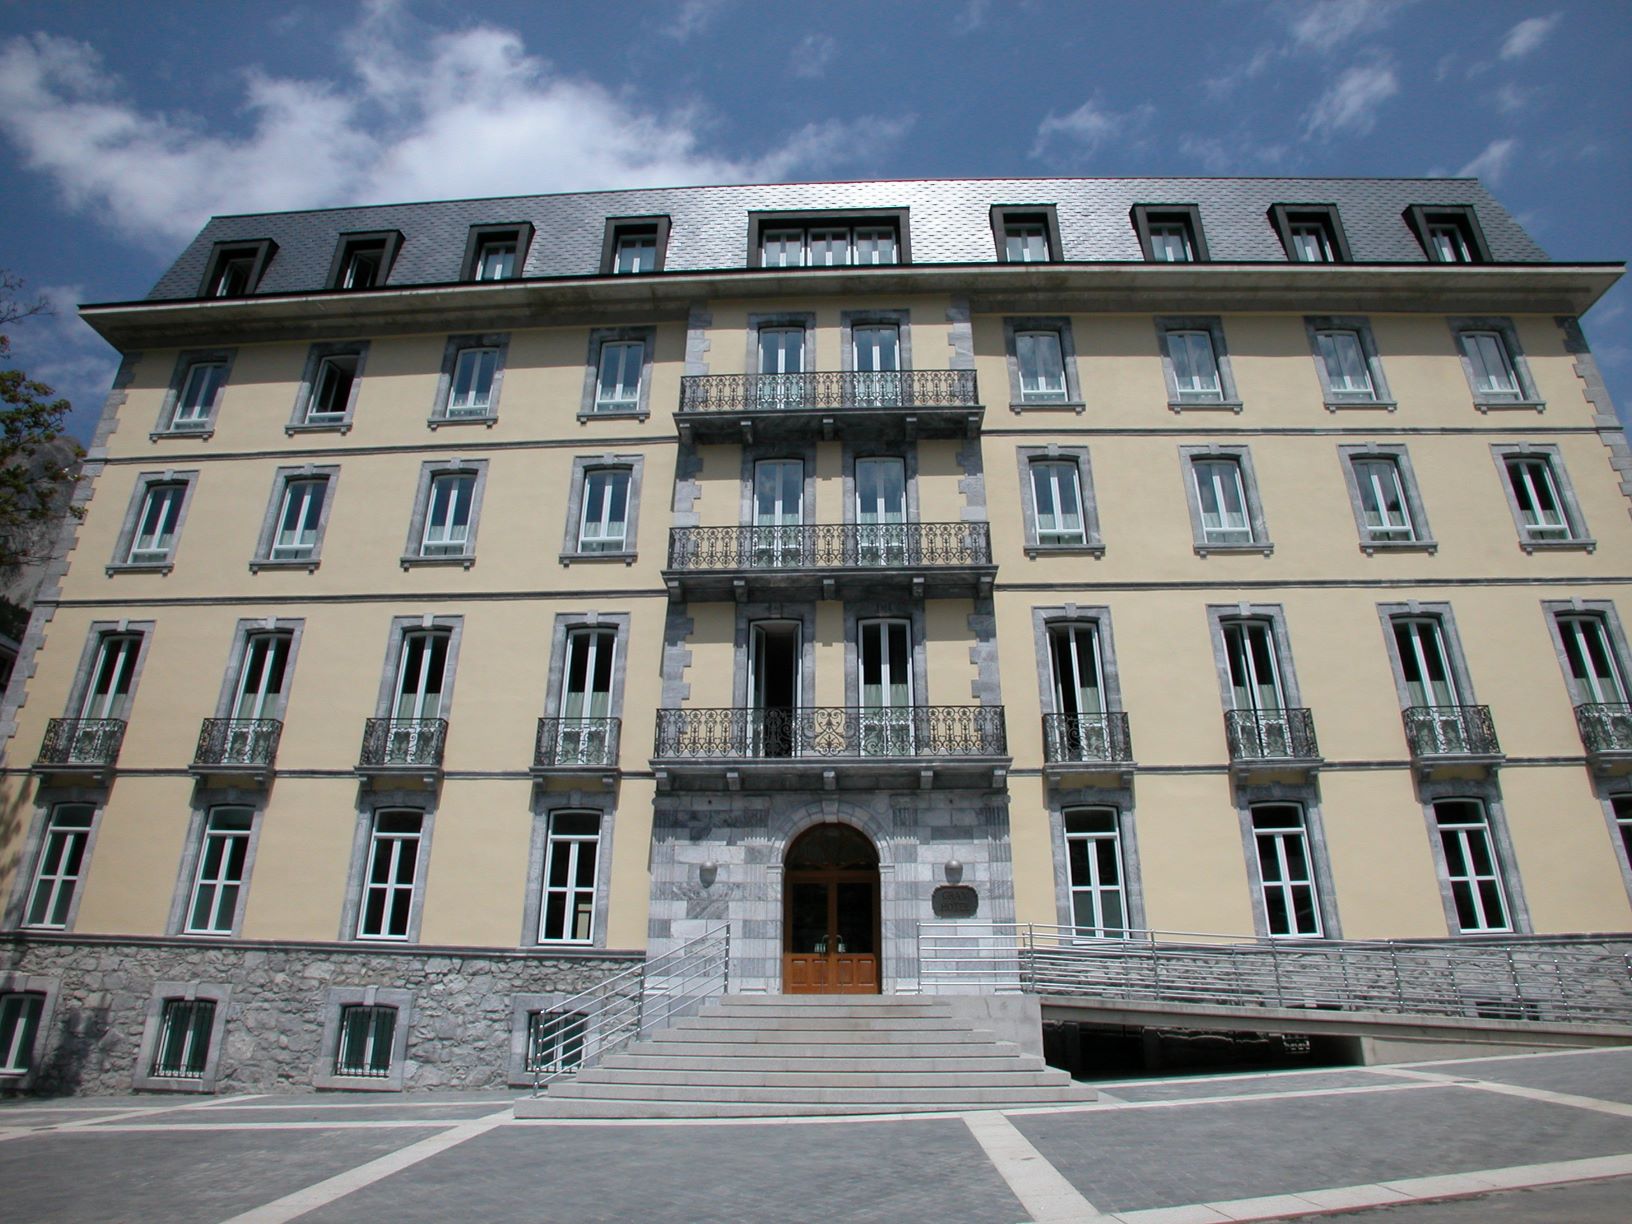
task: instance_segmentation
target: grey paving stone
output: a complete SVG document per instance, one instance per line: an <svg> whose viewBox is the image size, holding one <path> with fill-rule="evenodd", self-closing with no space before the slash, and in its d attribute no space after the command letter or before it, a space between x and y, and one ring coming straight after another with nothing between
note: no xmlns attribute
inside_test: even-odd
<svg viewBox="0 0 1632 1224"><path fill-rule="evenodd" d="M868 1221L1009 1224L1026 1217L961 1120L936 1119L910 1122L683 1127L514 1126L492 1131L303 1217L308 1224L390 1218L394 1224L471 1219L488 1221L661 1222Z"/></svg>
<svg viewBox="0 0 1632 1224"><path fill-rule="evenodd" d="M1594 1050L1519 1059L1495 1059L1426 1066L1420 1069L1466 1077L1632 1104L1632 1050Z"/></svg>
<svg viewBox="0 0 1632 1224"><path fill-rule="evenodd" d="M1632 1179L1620 1179L1502 1192L1470 1199L1388 1206L1353 1212L1296 1217L1293 1221L1352 1222L1359 1224L1543 1224L1624 1224L1632 1213Z"/></svg>
<svg viewBox="0 0 1632 1224"><path fill-rule="evenodd" d="M1323 1072L1302 1072L1267 1075L1225 1075L1181 1082L1159 1080L1095 1084L1118 1099L1130 1102L1158 1101L1327 1089L1339 1087L1375 1086L1383 1081L1375 1074L1361 1070L1336 1070Z"/></svg>
<svg viewBox="0 0 1632 1224"><path fill-rule="evenodd" d="M1583 1110L1452 1088L1398 1092L1077 1114L1015 1116L1012 1121L1053 1165L1102 1211L1131 1210L1233 1199L1547 1161L1632 1152L1632 1121Z"/></svg>

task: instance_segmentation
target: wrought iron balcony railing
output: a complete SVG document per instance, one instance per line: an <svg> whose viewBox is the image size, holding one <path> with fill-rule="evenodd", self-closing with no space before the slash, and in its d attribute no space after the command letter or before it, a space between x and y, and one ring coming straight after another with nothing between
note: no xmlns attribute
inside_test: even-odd
<svg viewBox="0 0 1632 1224"><path fill-rule="evenodd" d="M271 719L240 720L236 719L205 719L202 724L194 760L194 766L247 767L270 767L275 760L283 726L281 720Z"/></svg>
<svg viewBox="0 0 1632 1224"><path fill-rule="evenodd" d="M1008 754L1003 706L922 706L887 708L840 707L667 709L657 711L655 759L752 760L814 758L893 758L998 757Z"/></svg>
<svg viewBox="0 0 1632 1224"><path fill-rule="evenodd" d="M685 572L735 570L768 571L825 568L890 569L985 566L992 565L989 526L982 522L951 522L943 523L829 524L671 528L668 569Z"/></svg>
<svg viewBox="0 0 1632 1224"><path fill-rule="evenodd" d="M540 718L538 722L534 764L534 769L616 766L618 759L621 719L608 717L594 718Z"/></svg>
<svg viewBox="0 0 1632 1224"><path fill-rule="evenodd" d="M1121 710L1099 713L1055 713L1043 715L1043 729L1045 761L1052 764L1111 762L1127 762L1132 760L1131 741L1127 714Z"/></svg>
<svg viewBox="0 0 1632 1224"><path fill-rule="evenodd" d="M100 767L113 766L117 761L127 725L124 719L50 719L41 745L37 763L41 765Z"/></svg>
<svg viewBox="0 0 1632 1224"><path fill-rule="evenodd" d="M786 374L746 374L687 376L682 378L680 414L689 414L825 410L855 410L930 407L973 407L979 403L974 370L912 370L895 372L821 372Z"/></svg>
<svg viewBox="0 0 1632 1224"><path fill-rule="evenodd" d="M1498 756L1501 752L1488 706L1479 705L1457 705L1453 706L1422 706L1406 708L1402 714L1407 740L1413 757L1420 758L1471 756L1479 757Z"/></svg>
<svg viewBox="0 0 1632 1224"><path fill-rule="evenodd" d="M441 767L448 722L441 719L419 720L402 720L374 718L367 720L358 768L375 769Z"/></svg>
<svg viewBox="0 0 1632 1224"><path fill-rule="evenodd" d="M1279 710L1231 710L1225 712L1227 737L1232 761L1267 761L1279 759L1314 759L1320 757L1311 711L1306 708L1288 708Z"/></svg>
<svg viewBox="0 0 1632 1224"><path fill-rule="evenodd" d="M1588 753L1594 755L1617 753L1632 753L1632 705L1624 703L1590 703L1575 706L1575 715L1582 741Z"/></svg>

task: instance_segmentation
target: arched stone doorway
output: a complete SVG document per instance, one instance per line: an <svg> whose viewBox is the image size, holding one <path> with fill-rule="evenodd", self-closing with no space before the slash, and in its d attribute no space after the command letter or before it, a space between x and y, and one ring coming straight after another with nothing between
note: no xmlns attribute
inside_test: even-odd
<svg viewBox="0 0 1632 1224"><path fill-rule="evenodd" d="M838 823L822 823L805 832L791 843L784 859L783 993L832 993L875 994L880 992L881 943L879 854L871 841L854 827Z"/></svg>

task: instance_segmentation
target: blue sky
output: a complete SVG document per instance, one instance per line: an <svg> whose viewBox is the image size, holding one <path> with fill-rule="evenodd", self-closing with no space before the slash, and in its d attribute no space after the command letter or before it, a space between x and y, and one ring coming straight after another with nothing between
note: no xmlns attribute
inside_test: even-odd
<svg viewBox="0 0 1632 1224"><path fill-rule="evenodd" d="M596 188L754 180L1051 174L1480 175L1557 260L1622 260L1630 254L1632 5L1620 0L1538 3L1497 0L1168 0L1164 4L980 0L769 3L764 0L676 0L672 3L404 0L360 4L212 0L114 3L0 0L0 260L57 305L57 317L14 329L14 350L25 367L75 400L74 432L86 435L115 368L111 350L72 315L75 303L139 298L211 213ZM1624 417L1632 400L1632 288L1620 285L1585 320Z"/></svg>

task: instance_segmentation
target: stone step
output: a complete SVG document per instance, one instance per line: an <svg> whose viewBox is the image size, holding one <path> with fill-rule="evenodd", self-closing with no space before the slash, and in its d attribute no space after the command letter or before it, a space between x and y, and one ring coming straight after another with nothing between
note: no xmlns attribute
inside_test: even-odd
<svg viewBox="0 0 1632 1224"><path fill-rule="evenodd" d="M857 1103L833 1104L797 1104L726 1102L721 1101L605 1100L542 1096L522 1099L515 1104L515 1116L526 1119L632 1119L743 1118L793 1117L964 1112L959 1107L940 1104L905 1104L898 1102L870 1105Z"/></svg>
<svg viewBox="0 0 1632 1224"><path fill-rule="evenodd" d="M973 1088L1057 1088L1071 1085L1070 1077L1062 1070L1037 1071L1005 1069L976 1072L963 1070L955 1075L939 1072L899 1069L858 1072L838 1072L826 1069L806 1071L730 1070L693 1070L659 1067L623 1068L596 1067L582 1071L576 1076L578 1084L667 1085L682 1087L715 1086L722 1088L755 1087L779 1087L805 1089L815 1087L870 1088L882 1091L906 1088L968 1089Z"/></svg>
<svg viewBox="0 0 1632 1224"><path fill-rule="evenodd" d="M677 1038L660 1032L636 1046L627 1047L619 1056L636 1050L665 1058L672 1054L679 1057L778 1059L793 1057L847 1060L856 1058L913 1059L948 1058L995 1058L1019 1056L1018 1046L989 1040L939 1040L919 1043L862 1041L815 1044L793 1040L749 1041L719 1041L704 1033Z"/></svg>
<svg viewBox="0 0 1632 1224"><path fill-rule="evenodd" d="M982 1087L948 1083L932 1087L844 1087L827 1085L808 1087L597 1083L564 1081L549 1086L550 1099L579 1099L662 1101L708 1101L726 1103L768 1103L790 1107L811 1104L888 1105L939 1105L944 1108L1044 1105L1096 1099L1092 1089L1079 1085L1055 1086L1040 1085Z"/></svg>
<svg viewBox="0 0 1632 1224"><path fill-rule="evenodd" d="M762 1016L748 1014L722 1015L706 1012L698 1015L678 1018L669 1026L676 1029L731 1029L751 1027L760 1031L787 1030L857 1032L905 1031L918 1032L963 1031L968 1029L968 1024L949 1017L888 1015L859 1017L822 1015L800 1015L786 1016L773 1013Z"/></svg>
<svg viewBox="0 0 1632 1224"><path fill-rule="evenodd" d="M1034 1055L974 1055L945 1057L926 1057L918 1054L874 1057L808 1056L778 1056L776 1052L755 1048L750 1056L704 1056L626 1052L606 1056L598 1066L620 1069L664 1068L685 1071L727 1071L808 1072L841 1074L877 1072L907 1069L917 1072L960 1075L997 1071L1039 1072L1047 1068L1042 1059Z"/></svg>
<svg viewBox="0 0 1632 1224"><path fill-rule="evenodd" d="M819 1016L858 1019L894 1017L952 1020L952 1012L944 1004L926 1003L897 1004L893 1006L837 1004L810 1005L782 1002L753 1004L732 1002L709 1005L700 1013L707 1016L808 1018Z"/></svg>
<svg viewBox="0 0 1632 1224"><path fill-rule="evenodd" d="M691 1042L793 1044L819 1045L898 1044L912 1045L927 1042L935 1044L992 1044L994 1039L991 1034L968 1029L937 1029L928 1031L909 1029L872 1029L861 1031L850 1029L771 1028L743 1027L708 1027L676 1027L655 1032L649 1040L663 1044Z"/></svg>
<svg viewBox="0 0 1632 1224"><path fill-rule="evenodd" d="M878 1009L890 1009L916 1007L946 1008L947 1004L939 997L922 995L850 994L837 993L833 994L734 994L718 997L709 1006L779 1007L794 1007L799 1009L860 1007Z"/></svg>

